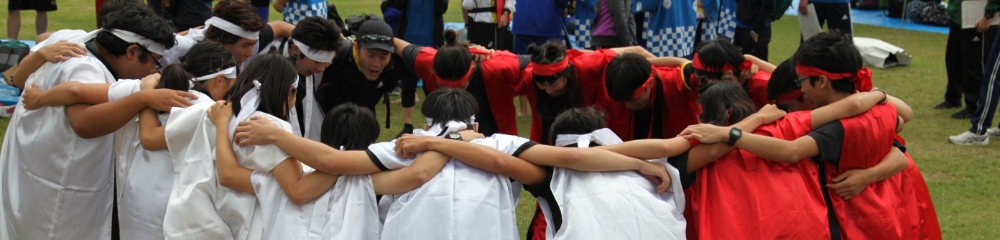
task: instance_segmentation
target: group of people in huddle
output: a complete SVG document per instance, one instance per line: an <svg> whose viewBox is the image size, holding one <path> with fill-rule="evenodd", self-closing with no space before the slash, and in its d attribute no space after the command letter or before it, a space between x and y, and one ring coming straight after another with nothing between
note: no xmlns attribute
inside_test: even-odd
<svg viewBox="0 0 1000 240"><path fill-rule="evenodd" d="M368 21L349 39L330 20L308 17L295 24L262 22L247 2L223 0L203 27L175 33L156 13L130 0L113 0L102 8L100 30L60 30L47 36L18 67L14 82L26 89L6 132L0 153L1 239L520 239L515 213L523 188L539 201L526 238L532 239L941 239L938 221L924 180L898 134L914 114L908 104L873 87L872 76L850 38L833 31L805 40L793 56L776 66L744 54L726 39L700 43L691 59L658 57L638 47L586 50L567 49L556 42L530 46L528 56L458 43L455 32L445 31L445 45L437 49L415 45L394 37L384 22ZM413 75L425 80L428 93L419 111L427 118L424 127L389 142L377 142L380 125L373 112L374 102L363 92L388 76ZM530 138L518 137L513 97L528 95L533 112ZM351 76L364 78L358 85L338 81Z"/></svg>

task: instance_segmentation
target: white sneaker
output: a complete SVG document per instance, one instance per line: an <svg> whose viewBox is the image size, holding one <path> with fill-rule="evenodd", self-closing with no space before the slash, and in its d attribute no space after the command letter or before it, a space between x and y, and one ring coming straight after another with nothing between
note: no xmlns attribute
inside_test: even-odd
<svg viewBox="0 0 1000 240"><path fill-rule="evenodd" d="M988 130L985 135L989 136L990 137L995 137L1000 138L1000 127L994 127L996 128L988 129Z"/></svg>
<svg viewBox="0 0 1000 240"><path fill-rule="evenodd" d="M0 106L0 118L11 118L15 109L16 105L14 106Z"/></svg>
<svg viewBox="0 0 1000 240"><path fill-rule="evenodd" d="M954 144L961 145L987 145L989 138L985 135L979 135L968 131L956 136L950 136L949 141Z"/></svg>

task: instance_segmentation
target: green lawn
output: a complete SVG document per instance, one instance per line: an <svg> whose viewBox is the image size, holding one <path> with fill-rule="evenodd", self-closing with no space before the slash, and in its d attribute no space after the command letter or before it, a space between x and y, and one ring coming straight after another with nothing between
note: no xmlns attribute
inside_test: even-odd
<svg viewBox="0 0 1000 240"><path fill-rule="evenodd" d="M908 141L908 149L922 170L934 199L945 239L1000 239L1000 231L995 228L1000 222L1000 205L995 202L1000 190L1000 179L993 174L1000 172L997 162L1000 157L1000 148L997 143L988 146L964 147L949 144L945 137L968 130L969 120L955 120L948 117L957 110L935 110L931 107L941 101L946 80L945 68L943 63L946 35L859 25L855 25L856 36L878 38L894 44L901 40L900 46L914 56L913 66L874 70L876 86L908 102L917 112L915 119L908 124L903 135ZM69 28L93 29L94 23L93 1L59 1L59 11L50 13L50 30ZM799 33L797 21L791 16L773 24L774 35L770 54L772 62L776 63L790 56L798 45ZM332 1L337 4L342 16L363 13L379 13L379 0ZM534 199L523 193L518 211L520 230L525 231L534 207ZM383 129L380 140L389 140L402 128L398 105L393 105L393 125L391 129ZM34 32L34 12L23 12L24 19L20 34L21 38L30 38ZM445 21L460 21L460 1L452 0ZM526 136L530 127L528 119L521 118L519 122L520 135ZM423 117L417 112L414 117L416 126L423 125ZM0 119L0 131L5 131L8 119ZM384 106L378 108L378 118L385 119ZM6 26L6 15L0 15L0 26ZM272 10L270 20L278 20L280 15ZM6 31L0 31L0 37L6 38Z"/></svg>

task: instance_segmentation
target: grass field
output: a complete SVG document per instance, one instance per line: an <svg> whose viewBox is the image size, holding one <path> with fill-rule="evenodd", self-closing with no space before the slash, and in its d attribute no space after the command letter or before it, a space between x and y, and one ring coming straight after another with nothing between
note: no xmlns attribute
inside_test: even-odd
<svg viewBox="0 0 1000 240"><path fill-rule="evenodd" d="M946 80L944 58L946 35L885 28L862 25L855 25L855 36L878 38L900 46L914 57L912 66L874 70L875 85L908 102L918 114L907 126L902 136L908 140L908 150L920 167L933 197L945 239L1000 239L1000 231L996 228L1000 223L1000 204L995 203L1000 191L1000 177L996 176L1000 154L1000 142L988 146L962 147L950 144L946 140L947 136L961 133L969 128L969 120L954 120L949 117L955 110L933 110L933 106L941 101ZM49 30L69 28L80 29L92 29L95 21L92 1L75 0L71 1L62 0L58 2L60 10L49 14ZM798 45L799 33L797 21L792 17L787 17L773 24L774 35L770 48L771 61L777 63L791 55ZM378 0L334 0L342 16L363 13L380 13ZM524 232L534 207L534 200L525 193L518 208L519 224ZM380 140L389 140L402 128L398 105L393 105L393 128L383 130ZM24 12L20 38L32 38L34 34L34 12ZM452 0L444 21L460 21L460 1ZM518 123L521 136L526 136L530 126L528 119L521 118ZM414 117L415 125L423 125L423 117L417 112ZM0 124L0 135L6 128L8 119L1 119ZM385 119L384 107L378 107L378 118ZM280 15L272 10L270 20L280 20ZM0 26L6 26L6 15L0 15ZM0 31L0 37L6 38L6 31Z"/></svg>

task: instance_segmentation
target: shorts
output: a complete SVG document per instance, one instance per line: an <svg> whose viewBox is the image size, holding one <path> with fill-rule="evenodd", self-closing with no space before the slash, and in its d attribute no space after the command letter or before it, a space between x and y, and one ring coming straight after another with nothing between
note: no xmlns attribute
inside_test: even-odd
<svg viewBox="0 0 1000 240"><path fill-rule="evenodd" d="M56 0L8 0L8 11L27 10L33 10L41 12L48 12L57 10Z"/></svg>

